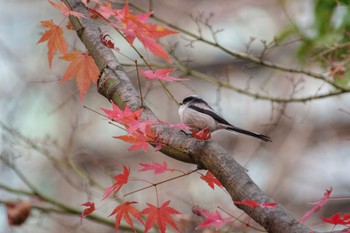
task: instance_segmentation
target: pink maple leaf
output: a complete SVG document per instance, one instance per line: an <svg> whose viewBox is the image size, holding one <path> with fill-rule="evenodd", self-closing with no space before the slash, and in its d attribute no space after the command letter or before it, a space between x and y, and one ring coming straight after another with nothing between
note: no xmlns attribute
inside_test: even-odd
<svg viewBox="0 0 350 233"><path fill-rule="evenodd" d="M63 15L67 17L67 16L71 15L80 18L78 17L87 18L84 15L84 14L74 11L70 10L63 2L59 2L59 3L52 2L49 0L49 3L54 7L60 11Z"/></svg>
<svg viewBox="0 0 350 233"><path fill-rule="evenodd" d="M332 193L332 188L328 189L327 189L324 194L324 197L320 199L315 202L312 203L314 206L302 216L299 220L300 223L304 223L313 213L319 211L328 200L330 197L331 191Z"/></svg>
<svg viewBox="0 0 350 233"><path fill-rule="evenodd" d="M167 166L167 164L164 160L163 164L158 163L154 162L155 163L149 164L139 163L143 168L137 171L140 171L138 172L145 171L154 170L154 174L159 174L163 173L167 171L173 172L175 170L173 169L169 169Z"/></svg>
<svg viewBox="0 0 350 233"><path fill-rule="evenodd" d="M116 105L112 102L112 110L101 108L107 115L108 117L109 118L117 122L126 126L127 127L136 123L139 123L140 119L143 109L140 109L133 112L130 109L126 104L126 107L122 110Z"/></svg>
<svg viewBox="0 0 350 233"><path fill-rule="evenodd" d="M220 213L216 210L215 213L210 212L201 208L193 208L192 210L194 214L204 217L205 219L203 222L203 223L196 227L196 229L200 229L208 227L214 227L218 230L219 229L226 223L230 221L231 221L232 218L231 217L223 218Z"/></svg>
<svg viewBox="0 0 350 233"><path fill-rule="evenodd" d="M172 81L181 81L186 79L182 79L174 77L169 76L170 73L176 69L173 68L169 68L171 69L159 69L154 71L152 70L140 70L141 74L145 76L147 78L152 80L157 79L155 80Z"/></svg>

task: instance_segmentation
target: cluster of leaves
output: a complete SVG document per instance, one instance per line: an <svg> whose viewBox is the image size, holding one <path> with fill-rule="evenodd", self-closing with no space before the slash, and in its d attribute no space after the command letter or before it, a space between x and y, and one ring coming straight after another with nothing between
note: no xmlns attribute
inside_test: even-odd
<svg viewBox="0 0 350 233"><path fill-rule="evenodd" d="M148 151L148 145L151 144L155 146L156 150L160 150L164 146L166 145L165 140L151 127L161 124L165 124L170 127L175 128L182 130L186 130L190 128L183 123L175 124L170 124L159 120L155 121L151 120L142 120L141 114L142 116L143 109L136 110L133 113L127 105L123 110L113 103L112 104L112 110L101 108L107 114L108 118L120 124L124 125L128 133L127 135L119 136L114 137L126 142L133 144L129 149L129 151L135 150L142 149L146 152Z"/></svg>
<svg viewBox="0 0 350 233"><path fill-rule="evenodd" d="M114 137L129 143L134 144L128 149L131 150L143 149L146 153L148 150L148 143L153 143L158 146L158 150L163 146L162 142L157 136L156 130L152 130L151 126L156 122L148 120L142 121L141 116L143 109L140 109L133 112L127 105L123 111L116 105L112 102L112 110L101 108L107 114L108 118L125 126L129 135L119 136Z"/></svg>
<svg viewBox="0 0 350 233"><path fill-rule="evenodd" d="M332 188L325 190L324 197L314 202L313 203L314 206L301 217L299 221L303 223L314 213L319 211L326 203L330 198L330 196L332 192ZM341 216L341 213L336 213L329 218L321 217L321 219L325 222L336 225L340 225L349 226L350 224L350 213L346 213Z"/></svg>
<svg viewBox="0 0 350 233"><path fill-rule="evenodd" d="M166 232L166 224L170 225L174 228L179 231L177 226L171 215L181 214L180 212L169 206L171 200L169 200L160 205L155 206L147 202L148 207L140 211L133 206L138 203L134 201L127 201L118 205L112 212L109 216L115 215L115 219L116 231L120 226L122 219L125 219L126 223L136 232L133 220L131 218L132 215L140 223L146 227L144 232L148 232L156 223L161 231L162 232ZM106 189L102 199L103 200L110 196L111 194L116 193L126 184L129 182L130 168L123 165L123 173L114 176L115 183L114 183ZM154 173L160 174L167 171L174 171L174 169L168 169L166 163L160 164L154 163L152 164L141 164L144 168L138 171L145 171L152 170L157 171ZM91 214L96 210L95 203L91 202L87 202L81 205L87 207L83 212L81 216L81 219ZM145 223L140 215L148 215Z"/></svg>
<svg viewBox="0 0 350 233"><path fill-rule="evenodd" d="M148 232L156 223L162 233L166 232L166 225L168 224L178 231L179 229L172 215L182 214L179 211L169 206L171 200L167 200L162 204L157 203L157 205L146 203L147 207L140 211L134 205L138 203L134 201L126 201L116 206L109 216L115 215L115 222L116 230L118 230L123 219L135 231L134 221L132 220L131 216L145 227L144 232ZM212 227L218 229L234 218L233 216L223 218L219 211L211 212L199 207L193 207L192 212L196 215L201 217L204 219L203 223L197 226L197 229ZM113 194L117 194L122 188L125 185L129 182L130 168L123 165L123 172L114 176L115 182L105 190L102 200L104 200ZM156 174L161 174L167 172L172 172L176 171L184 173L169 180L182 177L189 174L175 169L169 168L166 162L161 163L153 163L149 164L139 163L144 168L137 170L140 172L152 171ZM243 202L235 202L235 204L246 205L251 206L253 209L258 208L274 208L278 203L257 203L251 200L248 200ZM209 171L204 175L198 172L200 174L200 178L203 180L214 190L214 184L223 189L222 185ZM81 219L93 213L96 209L94 202L87 202L81 205L86 207L81 216ZM156 186L157 184L153 184L144 188L145 189ZM146 222L142 217L143 214L147 216ZM139 189L138 191L142 191L143 189ZM128 195L130 194L125 194L124 197ZM134 181L138 179L133 178ZM158 183L164 183L164 181Z"/></svg>
<svg viewBox="0 0 350 233"><path fill-rule="evenodd" d="M68 80L75 78L77 79L77 86L80 92L81 101L92 83L96 84L98 79L99 70L91 56L86 52L82 53L75 50L69 53L68 52L67 43L64 37L63 29L58 25L56 25L51 19L46 21L41 21L41 25L47 29L37 43L47 42L48 52L48 58L50 69L52 66L53 58L58 50L63 56L59 57L62 59L71 62L64 74L61 80L62 82ZM71 11L63 2L56 3L49 1L52 6L61 11L64 16L66 17L70 15L80 18L85 16L77 12Z"/></svg>
<svg viewBox="0 0 350 233"><path fill-rule="evenodd" d="M145 23L153 13L133 15L130 11L127 1L123 9L119 10L114 10L109 2L100 3L99 1L95 1L95 9L90 9L91 16L104 18L111 26L123 34L126 39L132 46L136 38L142 43L144 47L157 56L164 58L167 62L171 63L171 59L166 51L156 40L169 35L178 33L156 24ZM62 82L76 78L81 100L90 88L91 83L96 84L98 79L99 70L94 61L88 52L82 52L76 51L68 52L67 42L64 37L64 32L61 26L54 23L53 20L41 21L41 25L47 29L37 43L47 42L49 67L51 68L55 54L58 52L62 54L60 58L70 63L61 80ZM156 71L150 70L146 70L141 72L146 78L153 79L159 79L167 81L179 81L180 79L168 76L174 69L161 69ZM49 2L52 6L61 11L65 18L69 16L74 16L80 18L86 17L82 14L71 10L62 2L56 3L49 0ZM101 34L100 37L102 43L106 46L118 52L120 50L115 47L112 41L107 39L108 35Z"/></svg>
<svg viewBox="0 0 350 233"><path fill-rule="evenodd" d="M302 28L296 24L294 24L287 30L281 34L280 39L283 40L292 36L297 36L300 40L300 44L297 55L302 61L311 60L315 60L328 67L331 75L339 85L346 86L349 84L350 78L349 65L350 59L349 55L350 51L350 46L349 42L350 38L350 23L349 19L350 15L350 0L341 0L337 1L331 0L318 0L314 2L313 13L313 24L306 28Z"/></svg>
<svg viewBox="0 0 350 233"><path fill-rule="evenodd" d="M149 12L145 14L140 14L134 15L130 12L128 3L127 1L123 9L119 10L115 10L109 2L106 2L96 7L95 8L97 14L102 16L111 26L118 30L122 32L128 42L132 45L136 37L143 45L143 46L155 55L164 58L167 62L171 63L171 59L166 51L160 44L156 42L157 39L173 34L177 34L177 32L166 28L156 24L146 23L149 18L153 13Z"/></svg>
<svg viewBox="0 0 350 233"><path fill-rule="evenodd" d="M350 21L344 18L350 14L349 2L345 0L335 2L330 0L324 1L318 0L315 4L315 24L314 29L317 33L312 37L308 36L299 30L298 33L302 39L300 54L307 48L313 47L314 54L323 49L338 45L342 49L331 50L327 54L340 65L334 70L334 76L343 76L350 77L350 73L344 71L350 60L347 56L349 46L341 46L346 44L349 38ZM127 2L121 10L113 9L109 2L102 3L98 0L94 0L95 5L93 9L87 7L92 17L104 19L109 25L119 31L132 46L137 38L147 50L171 63L171 59L165 49L157 42L159 38L178 33L158 25L147 22L152 13L138 14L132 14ZM63 56L59 58L70 63L61 80L62 82L76 78L81 100L87 92L91 84L97 84L99 70L94 61L88 52L69 51L63 30L60 25L56 25L52 20L41 21L41 25L47 29L37 43L47 42L49 65L51 69L55 54L59 52ZM127 106L122 110L112 102L112 109L102 109L110 119L124 126L128 134L116 138L132 144L129 150L143 149L146 153L149 144L154 145L158 151L166 144L164 139L159 136L154 126L160 124L166 124L171 127L187 131L188 127L182 124L173 125L159 121L143 120L142 115L143 109L133 111ZM147 207L140 211L135 207L136 201L126 201L118 205L109 216L115 215L116 230L120 225L122 218L136 232L132 217L145 227L144 232L148 232L156 223L161 233L165 232L167 224L180 231L172 215L182 214L170 206L170 199L163 203L155 205L146 202ZM204 222L196 228L214 227L218 229L234 218L233 216L223 218L219 211L212 212L199 208L194 208L192 212L198 216L204 218ZM123 186L129 182L130 168L123 166L123 172L113 177L115 182L105 190L102 201L121 190ZM151 80L176 81L184 80L169 75L175 69L163 69L153 70L139 70L143 76ZM142 168L138 172L153 171L155 175L167 172L173 172L177 169L170 169L164 161L163 165L158 163L148 164L141 164ZM314 203L314 207L301 218L299 222L304 222L315 212L319 211L329 198L332 191L331 189L326 191L323 198ZM337 213L329 218L322 218L326 223L350 225L350 214ZM65 18L69 16L80 18L86 17L80 13L72 11L63 2L55 3L48 0L51 5L62 12ZM216 186L223 189L222 185L213 174L208 171L205 175L200 173L200 178L208 184L213 190ZM245 205L254 208L274 208L278 203L257 203L251 200L233 202L237 205ZM331 19L337 12L338 4L345 4L346 14L340 24L334 24ZM105 46L117 52L120 51L106 35L100 34L100 40ZM82 205L86 207L81 216L82 218L96 211L95 203L87 202ZM210 140L210 132L206 129L198 132L193 132L193 137L202 140ZM141 216L147 216L146 221ZM347 80L343 85L347 85Z"/></svg>
<svg viewBox="0 0 350 233"><path fill-rule="evenodd" d="M143 109L140 109L133 112L127 105L123 110L116 105L112 101L112 109L107 109L101 108L106 114L108 118L126 127L125 128L128 133L127 135L117 136L113 137L133 145L127 150L131 151L134 150L143 149L144 153L148 151L148 145L151 144L155 146L156 150L160 150L166 143L164 139L157 133L153 126L164 124L173 129L186 130L191 128L182 123L174 124L170 124L166 122L158 120L157 121L151 120L142 120L142 115ZM199 140L209 140L211 137L210 133L208 129L204 129L200 131L193 131L192 134L193 137Z"/></svg>

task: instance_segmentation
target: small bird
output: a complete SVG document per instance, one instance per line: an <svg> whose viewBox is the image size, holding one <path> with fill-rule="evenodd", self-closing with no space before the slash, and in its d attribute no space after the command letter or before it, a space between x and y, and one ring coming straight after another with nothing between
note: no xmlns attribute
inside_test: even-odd
<svg viewBox="0 0 350 233"><path fill-rule="evenodd" d="M184 123L193 128L198 130L202 130L206 128L212 132L220 129L224 129L248 135L254 137L258 138L266 142L272 142L271 138L265 135L264 135L243 129L234 126L228 122L223 118L216 113L208 104L208 103L199 97L194 95L182 99L184 100L180 104L179 111L180 120Z"/></svg>

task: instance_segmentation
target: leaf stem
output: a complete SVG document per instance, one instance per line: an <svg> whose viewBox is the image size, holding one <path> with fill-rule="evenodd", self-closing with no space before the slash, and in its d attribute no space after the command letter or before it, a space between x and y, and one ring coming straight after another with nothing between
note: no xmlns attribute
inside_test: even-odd
<svg viewBox="0 0 350 233"><path fill-rule="evenodd" d="M173 177L169 179L168 179L155 183L148 182L152 184L147 186L146 186L130 192L123 195L123 199L124 198L129 195L136 193L140 191L148 189L152 187L155 187L161 184L174 180L181 178L185 176L187 176L198 171L198 169L197 169L190 171L184 174L178 175L180 176ZM157 202L158 204L158 201Z"/></svg>
<svg viewBox="0 0 350 233"><path fill-rule="evenodd" d="M140 94L141 103L141 107L142 107L144 106L143 99L142 89L140 79L138 64L137 60L134 61L136 66L136 70L138 82Z"/></svg>

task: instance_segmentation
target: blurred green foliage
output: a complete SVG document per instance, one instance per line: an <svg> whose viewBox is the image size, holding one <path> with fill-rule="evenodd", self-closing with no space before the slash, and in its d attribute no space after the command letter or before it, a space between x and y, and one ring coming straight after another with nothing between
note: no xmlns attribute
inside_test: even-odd
<svg viewBox="0 0 350 233"><path fill-rule="evenodd" d="M335 80L340 85L348 86L350 79L349 63L350 59L350 0L315 0L313 5L312 24L306 27L303 25L297 25L294 21L289 28L280 34L279 39L283 41L292 37L296 37L300 39L300 44L297 53L297 58L302 62L312 61L313 62L318 62L323 66L328 68L332 77L336 78Z"/></svg>

